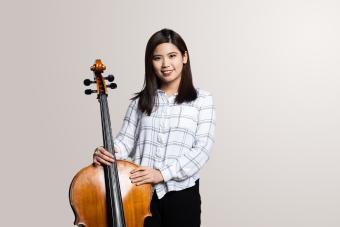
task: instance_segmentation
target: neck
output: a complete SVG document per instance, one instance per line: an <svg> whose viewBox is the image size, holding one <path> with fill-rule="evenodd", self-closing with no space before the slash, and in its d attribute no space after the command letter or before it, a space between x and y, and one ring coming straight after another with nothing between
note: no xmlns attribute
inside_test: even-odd
<svg viewBox="0 0 340 227"><path fill-rule="evenodd" d="M180 80L178 82L176 81L178 83L166 84L162 84L160 88L162 90L168 95L171 95L177 92L178 92L178 91Z"/></svg>
<svg viewBox="0 0 340 227"><path fill-rule="evenodd" d="M179 90L175 89L177 90L171 90L162 88L160 89L166 93L166 95L170 96L177 92Z"/></svg>

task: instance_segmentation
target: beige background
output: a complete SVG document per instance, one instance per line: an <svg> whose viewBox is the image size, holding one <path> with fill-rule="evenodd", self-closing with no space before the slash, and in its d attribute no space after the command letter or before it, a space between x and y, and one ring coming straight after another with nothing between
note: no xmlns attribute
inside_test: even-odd
<svg viewBox="0 0 340 227"><path fill-rule="evenodd" d="M145 45L151 34L164 27L171 28L180 33L187 43L191 57L195 85L213 93L217 109L217 118L216 142L209 162L202 171L201 192L203 201L202 226L255 227L338 227L340 223L340 141L339 99L340 75L340 3L336 0L232 0L217 1L177 0L168 1L152 0L145 1L71 0L46 0L16 1L1 1L0 13L1 33L1 170L1 191L0 196L1 226L73 226L74 217L68 202L68 188L72 178L79 169L89 164L94 147L101 144L101 136L98 104L94 96L83 96L83 79L92 77L88 67L93 64L95 58L101 58L108 68L107 72L115 74L119 89L110 92L109 101L114 134L120 128L123 116L132 94L141 88L143 81Z"/></svg>

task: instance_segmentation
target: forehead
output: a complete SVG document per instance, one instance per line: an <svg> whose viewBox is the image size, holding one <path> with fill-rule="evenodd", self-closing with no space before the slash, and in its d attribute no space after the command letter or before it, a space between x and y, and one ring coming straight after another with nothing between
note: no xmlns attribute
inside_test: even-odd
<svg viewBox="0 0 340 227"><path fill-rule="evenodd" d="M162 55L167 54L172 52L176 52L180 53L180 51L174 44L170 43L164 43L157 45L154 51L154 55Z"/></svg>

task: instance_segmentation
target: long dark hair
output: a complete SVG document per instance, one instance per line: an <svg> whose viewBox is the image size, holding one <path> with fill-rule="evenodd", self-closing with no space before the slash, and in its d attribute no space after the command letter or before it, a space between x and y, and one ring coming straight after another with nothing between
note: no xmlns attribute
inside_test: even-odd
<svg viewBox="0 0 340 227"><path fill-rule="evenodd" d="M145 78L143 88L140 92L134 94L137 95L130 99L133 100L139 98L138 108L142 113L146 112L149 117L151 113L155 104L156 96L156 92L161 86L161 80L157 76L154 70L152 62L154 50L159 44L166 43L171 43L177 47L180 51L182 55L186 52L188 58L187 63L183 65L181 80L179 86L178 90L178 94L175 99L175 103L180 104L184 102L189 102L195 100L197 97L197 93L195 88L193 85L189 54L186 45L184 41L179 34L172 30L168 29L162 29L151 36L147 44L145 54Z"/></svg>

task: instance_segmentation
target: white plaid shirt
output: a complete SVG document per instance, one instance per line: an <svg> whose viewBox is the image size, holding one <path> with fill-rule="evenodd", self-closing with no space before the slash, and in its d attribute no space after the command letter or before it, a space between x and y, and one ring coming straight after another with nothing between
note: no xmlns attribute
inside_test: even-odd
<svg viewBox="0 0 340 227"><path fill-rule="evenodd" d="M114 147L117 152L116 159L128 159L141 166L147 166L160 170L165 181L153 186L159 198L162 198L167 192L181 190L193 186L199 177L199 171L209 158L209 152L214 141L214 132L216 115L212 97L208 92L197 88L198 98L190 103L175 104L174 101L177 93L170 96L166 95L165 92L159 89L157 91L157 101L150 117L138 110L138 99L131 101L125 116L122 127L114 140Z"/></svg>

